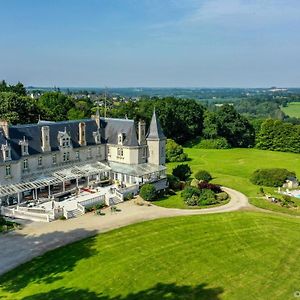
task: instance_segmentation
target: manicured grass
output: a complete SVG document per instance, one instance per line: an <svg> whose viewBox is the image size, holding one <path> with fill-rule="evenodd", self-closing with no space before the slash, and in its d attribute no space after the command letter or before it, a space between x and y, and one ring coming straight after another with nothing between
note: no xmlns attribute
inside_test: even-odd
<svg viewBox="0 0 300 300"><path fill-rule="evenodd" d="M300 176L300 155L292 153L275 152L263 150L251 149L228 149L224 150L206 149L185 148L185 150L191 160L187 162L194 173L200 169L204 169L210 172L214 178L212 182L232 188L242 192L250 198L259 196L259 186L252 184L249 180L252 173L259 168L271 168L275 167L282 168L286 168L291 171L295 171L298 176ZM165 200L158 205L167 207L171 207L171 202L182 200L178 198L171 198ZM269 204L266 200L261 199L261 201L256 201L255 204L266 209L266 205ZM271 194L275 194L276 190L275 188L264 188L265 191ZM170 174L176 163L170 163L167 165L168 171ZM267 208L277 210L278 206L270 203ZM283 212L291 213L291 209L282 208ZM295 198L295 202L300 206L300 201ZM293 211L292 214L300 214L300 212Z"/></svg>
<svg viewBox="0 0 300 300"><path fill-rule="evenodd" d="M299 219L260 213L236 212L222 214L169 218L136 224L90 238L52 251L0 277L0 299L29 300L44 299L50 300L67 299L129 300L186 299L207 299L211 300L222 299L252 299L293 299L293 293L299 289L300 267L299 255L300 251Z"/></svg>
<svg viewBox="0 0 300 300"><path fill-rule="evenodd" d="M291 117L293 117L300 118L300 102L290 102L287 107L281 107L281 110L287 115Z"/></svg>

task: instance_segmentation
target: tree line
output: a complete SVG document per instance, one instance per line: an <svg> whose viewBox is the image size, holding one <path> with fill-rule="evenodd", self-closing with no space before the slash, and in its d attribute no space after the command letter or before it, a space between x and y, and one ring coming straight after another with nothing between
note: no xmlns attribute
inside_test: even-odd
<svg viewBox="0 0 300 300"><path fill-rule="evenodd" d="M278 151L300 152L300 126L274 119L268 119L248 118L237 111L233 105L225 104L212 110L195 100L189 99L179 99L172 97L159 98L155 97L147 97L138 101L120 102L107 108L107 116L121 118L125 117L136 120L144 119L149 126L154 108L159 117L165 135L181 145L194 141L201 140L203 148L256 147L260 149L266 149ZM77 99L71 95L66 94L59 91L46 92L36 99L29 97L23 84L9 85L3 80L0 84L0 119L6 119L12 124L18 124L35 123L40 119L55 121L89 118L96 110L96 103L87 98ZM170 144L170 153L175 151L178 156L182 155L182 150ZM103 106L100 113L104 114Z"/></svg>

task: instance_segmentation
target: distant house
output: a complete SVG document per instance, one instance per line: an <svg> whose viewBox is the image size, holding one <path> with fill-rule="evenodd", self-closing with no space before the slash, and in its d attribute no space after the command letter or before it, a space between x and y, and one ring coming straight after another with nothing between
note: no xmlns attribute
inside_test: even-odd
<svg viewBox="0 0 300 300"><path fill-rule="evenodd" d="M292 189L300 187L299 186L299 180L298 182L297 178L293 177L288 177L283 185L284 188Z"/></svg>

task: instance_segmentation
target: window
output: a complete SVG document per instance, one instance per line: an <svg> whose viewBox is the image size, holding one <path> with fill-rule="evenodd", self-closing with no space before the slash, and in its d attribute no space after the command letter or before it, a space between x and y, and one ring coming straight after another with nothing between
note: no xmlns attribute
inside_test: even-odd
<svg viewBox="0 0 300 300"><path fill-rule="evenodd" d="M23 155L28 154L28 145L23 145Z"/></svg>
<svg viewBox="0 0 300 300"><path fill-rule="evenodd" d="M123 148L118 148L117 151L117 155L123 157Z"/></svg>
<svg viewBox="0 0 300 300"><path fill-rule="evenodd" d="M125 134L124 133L120 133L119 135L118 133L118 143L119 145L123 145L123 141L125 140Z"/></svg>
<svg viewBox="0 0 300 300"><path fill-rule="evenodd" d="M70 153L68 152L64 152L63 155L63 162L69 161L70 157Z"/></svg>
<svg viewBox="0 0 300 300"><path fill-rule="evenodd" d="M70 147L70 139L68 138L62 138L62 146L63 148L68 147Z"/></svg>
<svg viewBox="0 0 300 300"><path fill-rule="evenodd" d="M42 156L39 156L38 161L38 166L42 166Z"/></svg>
<svg viewBox="0 0 300 300"><path fill-rule="evenodd" d="M27 141L25 135L22 140L19 141L19 145L21 146L21 153L24 157L24 155L28 155L29 154L28 151L28 139Z"/></svg>
<svg viewBox="0 0 300 300"><path fill-rule="evenodd" d="M11 148L7 141L6 140L6 144L3 144L1 148L2 152L3 158L4 161L11 160Z"/></svg>
<svg viewBox="0 0 300 300"><path fill-rule="evenodd" d="M147 148L145 146L143 149L143 157L146 157L147 155Z"/></svg>
<svg viewBox="0 0 300 300"><path fill-rule="evenodd" d="M79 160L80 158L80 154L78 150L77 152L76 150L75 155L76 160Z"/></svg>
<svg viewBox="0 0 300 300"><path fill-rule="evenodd" d="M53 154L52 159L52 163L55 164L57 163L57 158L56 154Z"/></svg>
<svg viewBox="0 0 300 300"><path fill-rule="evenodd" d="M6 165L6 176L11 176L11 165Z"/></svg>
<svg viewBox="0 0 300 300"><path fill-rule="evenodd" d="M23 164L23 169L26 170L28 169L28 159L24 159Z"/></svg>

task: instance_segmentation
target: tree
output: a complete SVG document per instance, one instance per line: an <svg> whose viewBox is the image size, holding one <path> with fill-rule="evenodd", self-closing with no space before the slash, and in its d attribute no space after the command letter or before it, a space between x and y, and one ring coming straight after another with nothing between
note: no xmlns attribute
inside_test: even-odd
<svg viewBox="0 0 300 300"><path fill-rule="evenodd" d="M175 141L171 139L167 139L166 150L166 161L169 162L182 162L187 160L187 154L183 152L183 147L175 142Z"/></svg>
<svg viewBox="0 0 300 300"><path fill-rule="evenodd" d="M246 118L241 115L235 110L233 106L226 104L217 109L214 113L208 113L205 115L204 126L204 130L203 130L205 137L210 138L223 137L229 142L232 147L248 147L254 145L255 135L254 130L252 126Z"/></svg>
<svg viewBox="0 0 300 300"><path fill-rule="evenodd" d="M180 179L180 180L185 181L189 178L191 174L191 170L188 164L181 164L179 165L178 165L173 169L172 174Z"/></svg>
<svg viewBox="0 0 300 300"><path fill-rule="evenodd" d="M153 184L146 184L142 186L140 190L140 195L143 199L147 201L151 201L155 199L156 195L156 190Z"/></svg>
<svg viewBox="0 0 300 300"><path fill-rule="evenodd" d="M269 119L261 124L261 128L257 136L256 147L260 149L278 151L290 152L299 153L300 151L300 125L294 125L289 123L285 123L278 120Z"/></svg>
<svg viewBox="0 0 300 300"><path fill-rule="evenodd" d="M208 171L204 170L200 170L196 172L195 177L197 180L201 180L207 182L211 181L212 180L212 176L211 175Z"/></svg>
<svg viewBox="0 0 300 300"><path fill-rule="evenodd" d="M69 110L74 107L74 103L72 100L72 98L65 95L60 92L45 92L38 100L38 105L41 110L43 113L42 117L45 118L49 120L58 121L66 120L67 119L67 115Z"/></svg>
<svg viewBox="0 0 300 300"><path fill-rule="evenodd" d="M0 92L0 118L8 121L9 123L13 124L22 123L20 124L31 123L36 122L39 112L37 105L35 100L30 98L26 96L21 96L15 93L9 92Z"/></svg>
<svg viewBox="0 0 300 300"><path fill-rule="evenodd" d="M137 102L119 103L119 105L108 112L112 117L120 117L124 118L125 115L137 121L141 119L145 120L149 124L151 119L154 107L159 118L164 133L167 137L171 138L177 143L182 144L189 140L201 135L203 127L203 121L204 107L199 102L192 100L179 99L171 97L161 98L154 97L152 98L144 98Z"/></svg>

